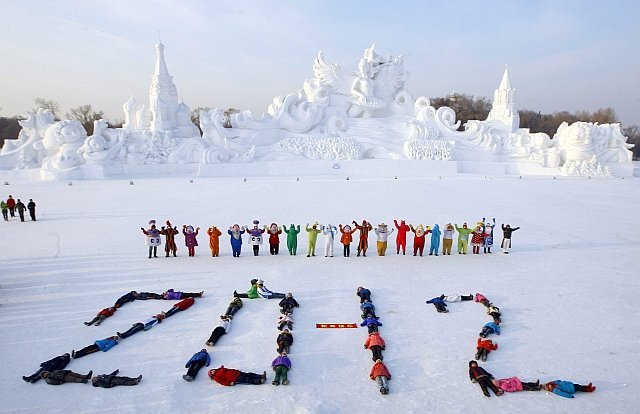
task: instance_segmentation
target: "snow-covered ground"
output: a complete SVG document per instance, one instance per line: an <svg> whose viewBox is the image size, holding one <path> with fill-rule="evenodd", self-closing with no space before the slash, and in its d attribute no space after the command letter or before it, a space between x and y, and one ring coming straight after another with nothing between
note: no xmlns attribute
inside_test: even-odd
<svg viewBox="0 0 640 414"><path fill-rule="evenodd" d="M640 233L636 224L640 202L640 179L575 180L488 178L462 175L440 179L411 180L263 179L154 179L73 182L14 182L2 187L1 197L33 198L38 204L39 222L0 222L0 298L1 412L175 412L384 413L437 412L447 413L580 412L636 412L640 399L637 374L640 370L640 322L638 318ZM522 228L514 233L512 254L479 255L426 257L398 256L389 247L389 256L341 257L341 247L337 242L335 258L323 258L320 238L317 258L306 258L306 233L299 236L300 255L269 256L267 244L256 258L245 243L242 258L232 258L227 235L222 238L221 258L211 258L205 228L214 224L225 230L230 224L271 223L345 223L365 218L376 224L402 218L413 224L473 223L485 216ZM112 350L72 361L67 368L80 372L108 373L119 367L121 375L144 376L139 386L101 389L81 384L50 386L42 381L32 386L20 378L35 371L40 362L128 328L132 323L172 306L170 301L139 301L127 304L99 327L87 327L82 324L129 290L160 292L169 288L206 293L192 308L124 341ZM261 277L272 290L293 292L301 305L294 315L291 386L271 386L270 364L275 355L277 302L248 299L233 321L231 332L210 349L214 368L220 365L269 374L266 385L224 387L210 381L204 368L194 383L182 381L186 361L202 347L232 297L233 290L246 291L252 277ZM468 361L474 356L477 334L489 318L480 304L467 302L451 305L449 314L439 314L424 301L442 293L467 293L483 292L503 310L502 335L496 338L500 346L482 366L499 378L517 375L524 380L594 382L598 391L569 400L544 392L524 392L486 399L467 376ZM363 349L367 329L315 329L316 322L360 322L359 302L354 290L360 285L370 288L383 326L379 330L387 342L384 360L393 375L388 396L382 396L368 376L372 364L370 352ZM201 227L196 258L189 258L180 235L178 258L149 259L140 229L151 219Z"/></svg>

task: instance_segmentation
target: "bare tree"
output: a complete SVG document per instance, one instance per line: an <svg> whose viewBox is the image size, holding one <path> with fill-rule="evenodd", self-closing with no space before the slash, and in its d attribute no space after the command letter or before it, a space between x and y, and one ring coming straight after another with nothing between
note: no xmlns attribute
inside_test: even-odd
<svg viewBox="0 0 640 414"><path fill-rule="evenodd" d="M83 126L87 132L88 136L93 134L93 125L94 121L104 118L104 114L103 111L94 111L91 105L87 104L88 105L82 105L76 108L72 108L66 115L67 119L73 119L79 121Z"/></svg>
<svg viewBox="0 0 640 414"><path fill-rule="evenodd" d="M37 112L37 109L42 108L50 110L54 116L55 120L59 120L58 113L60 109L58 102L39 97L35 99L35 107L32 112Z"/></svg>

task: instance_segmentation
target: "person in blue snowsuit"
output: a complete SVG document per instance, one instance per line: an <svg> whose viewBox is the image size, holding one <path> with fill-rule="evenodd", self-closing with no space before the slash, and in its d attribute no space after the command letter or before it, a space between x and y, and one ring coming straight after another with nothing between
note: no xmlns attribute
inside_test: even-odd
<svg viewBox="0 0 640 414"><path fill-rule="evenodd" d="M485 338L490 334L494 333L498 335L500 335L500 325L494 322L487 322L483 327L480 333L479 334L480 337Z"/></svg>
<svg viewBox="0 0 640 414"><path fill-rule="evenodd" d="M365 299L365 301L361 304L360 309L362 310L362 314L361 316L363 320L369 318L373 318L377 319L377 317L375 313L375 306L369 299Z"/></svg>
<svg viewBox="0 0 640 414"><path fill-rule="evenodd" d="M187 374L183 375L183 379L189 382L193 381L196 377L200 369L204 366L209 366L211 359L206 349L202 349L193 355L190 360L186 363L185 368L188 368Z"/></svg>
<svg viewBox="0 0 640 414"><path fill-rule="evenodd" d="M363 287L358 287L357 290L356 295L360 297L360 304L364 303L365 299L371 301L371 294L370 290Z"/></svg>
<svg viewBox="0 0 640 414"><path fill-rule="evenodd" d="M438 313L447 313L448 311L447 306L444 300L444 295L441 295L441 296L433 298L425 302L428 304L433 304L435 307Z"/></svg>
<svg viewBox="0 0 640 414"><path fill-rule="evenodd" d="M587 386L573 383L569 381L560 380L556 380L545 384L544 387L547 391L552 392L560 396L567 398L574 398L575 392L593 392L597 388L590 382Z"/></svg>
<svg viewBox="0 0 640 414"><path fill-rule="evenodd" d="M382 323L380 322L375 318L367 318L359 325L362 326L367 326L368 330L368 333L377 332L378 332L378 326L382 326Z"/></svg>
<svg viewBox="0 0 640 414"><path fill-rule="evenodd" d="M232 249L233 257L240 257L242 244L242 234L246 233L244 227L241 228L238 224L234 224L227 232L230 236L230 242Z"/></svg>
<svg viewBox="0 0 640 414"><path fill-rule="evenodd" d="M434 253L437 257L440 244L440 240L441 232L438 224L435 224L432 230L431 231L431 238L429 255L433 255Z"/></svg>
<svg viewBox="0 0 640 414"><path fill-rule="evenodd" d="M88 346L77 351L73 350L70 356L74 359L77 359L89 354L94 353L100 351L106 352L113 347L117 345L120 339L118 336L111 336L104 339L95 341L94 344Z"/></svg>

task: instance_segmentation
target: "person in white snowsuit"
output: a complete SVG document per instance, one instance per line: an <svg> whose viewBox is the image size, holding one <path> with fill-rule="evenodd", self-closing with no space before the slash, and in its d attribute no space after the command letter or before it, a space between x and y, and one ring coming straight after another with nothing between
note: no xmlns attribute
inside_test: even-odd
<svg viewBox="0 0 640 414"><path fill-rule="evenodd" d="M330 223L322 226L322 232L324 236L325 240L325 249L324 251L325 257L333 257L334 243L335 237L337 233L337 228Z"/></svg>
<svg viewBox="0 0 640 414"><path fill-rule="evenodd" d="M374 230L377 237L377 248L378 256L385 256L387 247L387 243L388 236L394 232L395 228L388 229L388 226L384 223L380 223Z"/></svg>
<svg viewBox="0 0 640 414"><path fill-rule="evenodd" d="M284 293L280 293L274 292L270 290L264 286L264 282L260 279L258 279L257 282L257 292L260 297L266 299L277 299L277 298L281 299L285 298L285 294Z"/></svg>

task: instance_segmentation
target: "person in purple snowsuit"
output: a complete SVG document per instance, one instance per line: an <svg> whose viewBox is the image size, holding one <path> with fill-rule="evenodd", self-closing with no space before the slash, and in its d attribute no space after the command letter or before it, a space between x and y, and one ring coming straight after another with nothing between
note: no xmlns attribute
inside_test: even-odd
<svg viewBox="0 0 640 414"><path fill-rule="evenodd" d="M189 225L189 226L183 224L183 228L182 232L185 238L185 244L188 249L189 256L194 258L195 254L195 247L199 245L196 238L200 228L198 227L194 230L193 226Z"/></svg>

